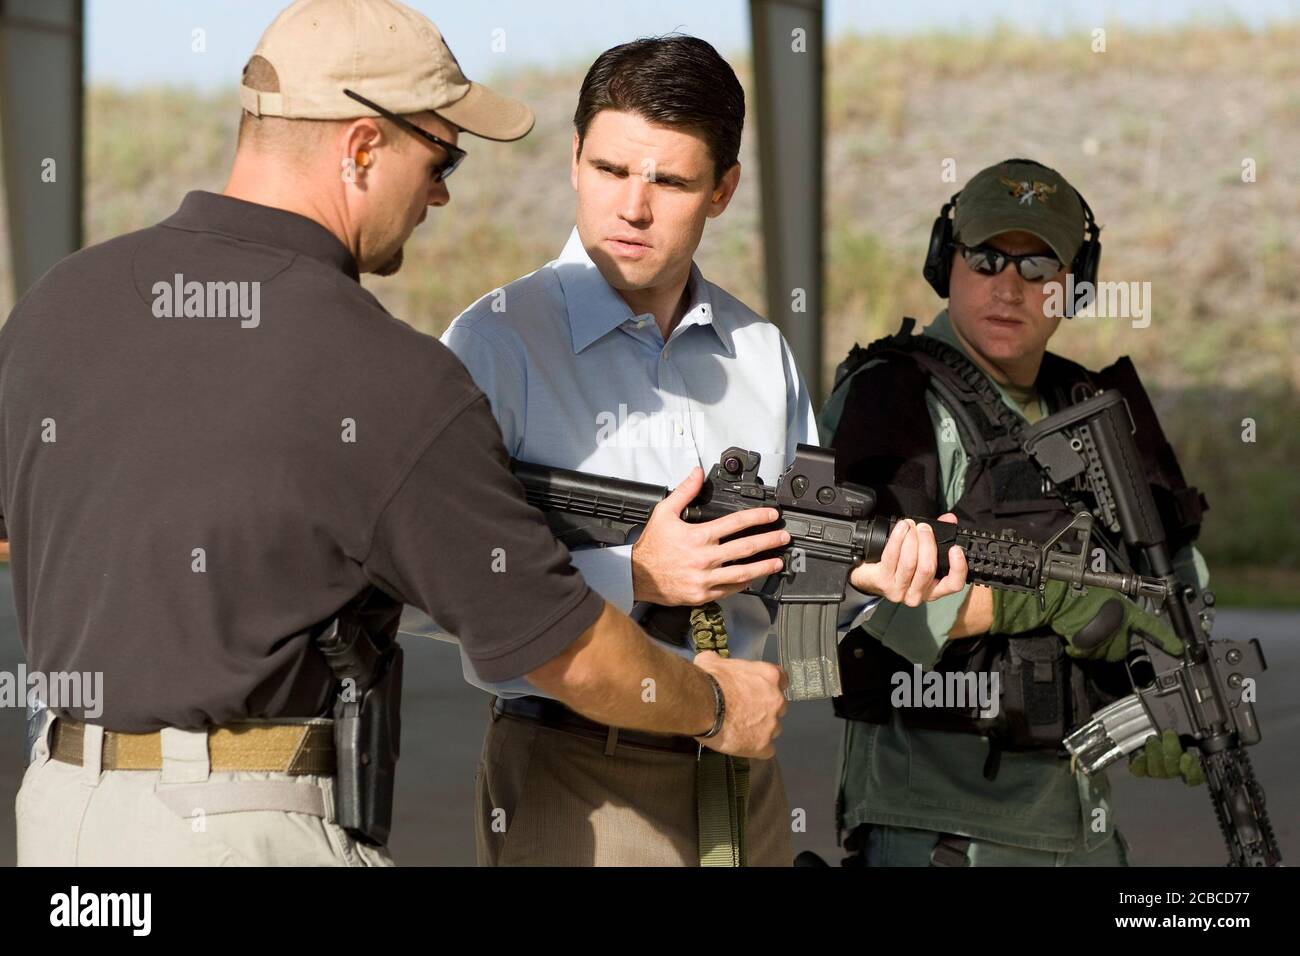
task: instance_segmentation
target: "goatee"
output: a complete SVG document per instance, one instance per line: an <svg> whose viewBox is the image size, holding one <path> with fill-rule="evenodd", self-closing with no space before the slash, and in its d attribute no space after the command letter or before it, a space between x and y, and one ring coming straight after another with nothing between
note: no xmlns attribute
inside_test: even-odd
<svg viewBox="0 0 1300 956"><path fill-rule="evenodd" d="M400 247L397 251L391 258L372 270L374 274L383 277L391 276L399 271L403 262L404 252L404 247Z"/></svg>

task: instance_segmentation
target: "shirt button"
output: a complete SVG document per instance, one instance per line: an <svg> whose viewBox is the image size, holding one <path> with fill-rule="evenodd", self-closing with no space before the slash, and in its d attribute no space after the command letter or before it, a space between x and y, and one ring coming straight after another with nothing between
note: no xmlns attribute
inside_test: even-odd
<svg viewBox="0 0 1300 956"><path fill-rule="evenodd" d="M675 422L675 428L676 434L680 436L684 434L684 430L683 426L679 420Z"/></svg>

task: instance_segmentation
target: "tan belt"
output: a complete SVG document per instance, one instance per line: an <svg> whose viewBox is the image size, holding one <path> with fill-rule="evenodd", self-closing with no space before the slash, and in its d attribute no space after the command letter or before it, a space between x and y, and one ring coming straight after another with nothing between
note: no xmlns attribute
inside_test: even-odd
<svg viewBox="0 0 1300 956"><path fill-rule="evenodd" d="M295 774L333 774L336 768L332 723L276 724L228 725L208 730L208 752L212 772L256 771ZM102 770L162 770L162 740L159 732L137 734L105 731L103 739ZM83 762L84 723L59 717L52 728L51 758L79 767Z"/></svg>

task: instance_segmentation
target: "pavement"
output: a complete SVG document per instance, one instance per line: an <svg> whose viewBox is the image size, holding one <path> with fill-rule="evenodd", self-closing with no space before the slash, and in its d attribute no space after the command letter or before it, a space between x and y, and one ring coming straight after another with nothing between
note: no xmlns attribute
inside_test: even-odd
<svg viewBox="0 0 1300 956"><path fill-rule="evenodd" d="M474 774L491 698L462 680L459 654L454 645L428 637L406 636L402 754L398 772L391 851L398 864L474 866ZM1239 639L1258 636L1270 667L1259 685L1256 709L1264 740L1251 749L1252 762L1267 794L1270 815L1286 860L1300 860L1300 760L1300 639L1300 612L1220 608L1215 636ZM1134 865L1218 866L1226 862L1226 853L1204 788L1189 789L1176 781L1140 780L1119 769L1111 774L1117 821L1129 840ZM840 724L825 701L791 705L777 747L792 807L806 810L806 832L794 834L796 851L809 849L834 862L843 855L835 845L833 814L834 770ZM22 776L23 709L0 707L0 806L11 807ZM0 669L14 674L23 658L8 567L0 567ZM0 865L11 866L15 860L13 817L8 813L0 832ZM426 618L409 611L403 629L421 631Z"/></svg>

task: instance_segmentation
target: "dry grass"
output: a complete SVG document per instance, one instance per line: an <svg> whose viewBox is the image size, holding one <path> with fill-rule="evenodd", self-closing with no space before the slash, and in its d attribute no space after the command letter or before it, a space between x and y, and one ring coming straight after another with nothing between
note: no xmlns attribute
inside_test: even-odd
<svg viewBox="0 0 1300 956"><path fill-rule="evenodd" d="M930 224L943 200L980 167L1012 155L1032 156L1057 167L1083 191L1105 228L1102 279L1152 282L1153 312L1149 329L1115 319L1078 320L1064 325L1053 346L1092 366L1130 353L1156 392L1188 474L1210 491L1214 509L1204 540L1213 564L1300 566L1300 545L1292 528L1300 498L1300 445L1293 429L1300 375L1300 280L1295 267L1300 216L1300 25L1258 33L1235 27L1146 33L1110 26L1106 53L1093 53L1089 34L1047 39L1005 29L985 37L847 38L828 52L826 376L851 345L893 330L904 313L926 318L941 305L919 275ZM398 277L365 282L396 315L435 335L470 301L557 255L571 226L573 200L567 174L572 111L582 67L515 73L501 82L535 106L537 131L519 144L470 143L471 159L451 184L454 201L417 232ZM87 233L92 243L168 216L190 188L220 189L232 150L239 107L233 95L205 97L164 88L132 93L101 87L90 91L88 112ZM760 309L764 303L752 122L741 154L747 175L728 215L710 226L698 260L707 275ZM1243 416L1259 421L1258 443L1240 441ZM1241 182L1241 163L1247 156L1257 162L1257 182ZM957 184L941 181L942 162L956 160Z"/></svg>

